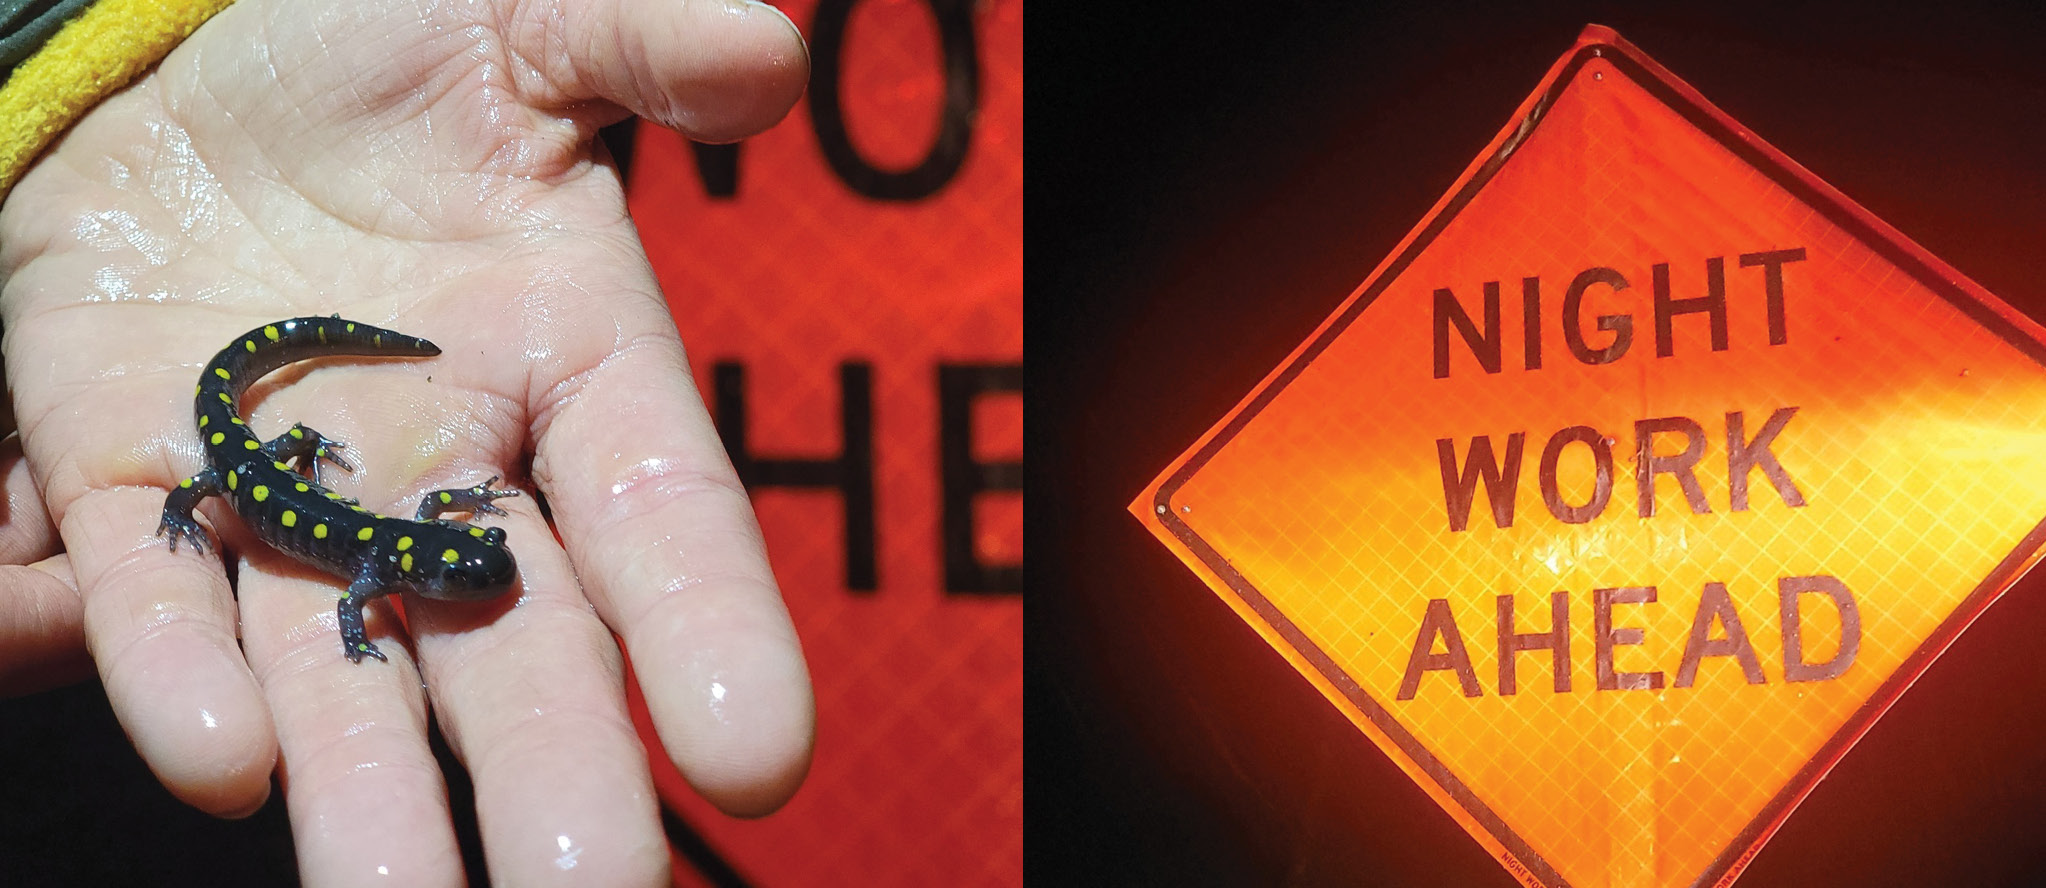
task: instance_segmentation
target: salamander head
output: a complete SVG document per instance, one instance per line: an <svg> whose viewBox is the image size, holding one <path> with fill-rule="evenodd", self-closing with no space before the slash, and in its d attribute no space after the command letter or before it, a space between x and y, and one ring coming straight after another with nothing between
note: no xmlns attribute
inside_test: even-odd
<svg viewBox="0 0 2046 888"><path fill-rule="evenodd" d="M437 547L430 547L422 554L428 557L426 576L418 585L419 592L428 598L470 601L494 598L508 590L518 575L515 560L510 550L503 546L504 532L501 528L488 528L480 539L467 533L451 534Z"/></svg>

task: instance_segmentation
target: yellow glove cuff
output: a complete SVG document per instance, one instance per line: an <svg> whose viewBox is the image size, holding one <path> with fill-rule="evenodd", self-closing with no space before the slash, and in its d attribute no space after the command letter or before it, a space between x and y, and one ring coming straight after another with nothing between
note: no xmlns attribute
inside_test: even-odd
<svg viewBox="0 0 2046 888"><path fill-rule="evenodd" d="M46 42L36 53L23 60L0 90L0 199L4 197L43 149L85 112L159 60L201 24L233 0L99 0Z"/></svg>

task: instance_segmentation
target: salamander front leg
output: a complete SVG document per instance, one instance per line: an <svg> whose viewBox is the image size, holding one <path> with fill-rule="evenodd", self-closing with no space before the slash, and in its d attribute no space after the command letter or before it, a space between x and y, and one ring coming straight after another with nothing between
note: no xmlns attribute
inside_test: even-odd
<svg viewBox="0 0 2046 888"><path fill-rule="evenodd" d="M367 639L363 609L366 604L386 591L381 583L366 573L353 581L348 591L337 604L337 614L344 654L352 663L359 663L366 656L387 662L387 657L375 645Z"/></svg>
<svg viewBox="0 0 2046 888"><path fill-rule="evenodd" d="M468 512L502 516L507 513L492 503L494 499L519 495L519 491L508 489L490 489L500 478L494 475L483 483L466 489L453 489L430 492L423 497L416 513L415 521L429 521L446 512Z"/></svg>
<svg viewBox="0 0 2046 888"><path fill-rule="evenodd" d="M305 472L315 484L320 483L319 464L323 459L348 472L354 472L354 467L337 452L346 447L344 443L327 438L318 432L301 424L295 424L290 430L263 445L262 449L273 461L288 462L297 458L300 470Z"/></svg>
<svg viewBox="0 0 2046 888"><path fill-rule="evenodd" d="M180 537L188 539L195 550L203 555L207 550L207 536L192 514L203 498L220 494L221 475L213 468L209 467L199 473L182 481L167 495L159 525L156 532L158 536L168 535L171 551L175 553Z"/></svg>

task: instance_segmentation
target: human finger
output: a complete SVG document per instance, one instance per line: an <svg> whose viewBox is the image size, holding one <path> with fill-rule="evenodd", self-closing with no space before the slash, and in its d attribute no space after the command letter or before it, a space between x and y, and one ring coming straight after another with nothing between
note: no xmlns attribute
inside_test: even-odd
<svg viewBox="0 0 2046 888"><path fill-rule="evenodd" d="M450 602L411 597L406 604L436 713L450 745L471 775L485 854L492 875L521 884L667 885L670 859L644 749L631 722L622 688L622 659L611 636L582 594L566 557L530 498L499 500L507 515L487 521L507 530L507 544L518 558L520 583L513 595L486 602ZM450 475L440 487L460 487L489 472L483 469Z"/></svg>
<svg viewBox="0 0 2046 888"><path fill-rule="evenodd" d="M281 775L302 879L309 885L459 885L463 878L444 782L426 741L427 712L418 674L389 606L380 600L365 611L370 637L389 659L350 662L342 652L335 608L343 589L337 581L308 569L265 547L251 548L239 574L248 657L275 718L281 757Z"/></svg>
<svg viewBox="0 0 2046 888"><path fill-rule="evenodd" d="M67 556L61 554L32 564L0 566L0 697L26 694L74 683L92 675L92 662L86 651L82 620L82 605Z"/></svg>
<svg viewBox="0 0 2046 888"><path fill-rule="evenodd" d="M0 441L0 497L0 544L0 565L23 565L50 557L59 550L60 544L23 452L18 434L10 434Z"/></svg>
<svg viewBox="0 0 2046 888"><path fill-rule="evenodd" d="M593 0L581 3L521 3L521 11L539 20L519 23L507 32L514 49L547 79L539 101L607 100L703 142L730 142L758 132L781 120L799 97L808 77L808 54L799 32L786 16L765 3L736 0Z"/></svg>
<svg viewBox="0 0 2046 888"><path fill-rule="evenodd" d="M59 526L82 594L84 635L115 713L144 760L173 795L216 816L247 816L266 801L278 750L268 711L236 640L237 608L218 558L184 549L173 552L157 534L165 493L150 487L92 488L72 501Z"/></svg>
<svg viewBox="0 0 2046 888"><path fill-rule="evenodd" d="M59 553L59 543L20 447L19 435L9 435L0 442L0 494L4 494L4 513L0 513L0 696L24 694L68 684L92 675L92 662L86 651L82 620L82 604L68 558Z"/></svg>
<svg viewBox="0 0 2046 888"><path fill-rule="evenodd" d="M767 562L761 537L748 500L701 406L673 326L651 306L619 313L624 345L547 386L536 410L534 476L547 495L577 574L605 622L623 637L661 740L682 773L700 793L728 813L759 816L778 808L796 789L807 770L814 729L814 705L801 650Z"/></svg>

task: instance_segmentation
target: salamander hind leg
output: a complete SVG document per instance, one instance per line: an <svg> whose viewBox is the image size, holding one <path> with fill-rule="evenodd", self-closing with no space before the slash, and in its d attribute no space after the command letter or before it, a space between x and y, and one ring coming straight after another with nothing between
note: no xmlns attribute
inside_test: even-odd
<svg viewBox="0 0 2046 888"><path fill-rule="evenodd" d="M207 535L194 518L193 511L201 500L220 493L220 473L210 467L183 481L167 495L159 525L156 532L159 536L168 535L171 551L175 552L180 538L188 539L194 549L203 555L207 550Z"/></svg>
<svg viewBox="0 0 2046 888"><path fill-rule="evenodd" d="M502 516L507 513L493 504L491 500L519 495L519 491L510 489L491 489L500 477L494 475L483 483L464 489L453 489L430 492L423 497L416 513L415 521L429 521L446 512L468 512Z"/></svg>
<svg viewBox="0 0 2046 888"><path fill-rule="evenodd" d="M337 615L344 654L351 663L360 663L365 656L388 662L387 657L367 637L363 609L368 602L388 591L383 584L366 571L363 575L356 578L337 606Z"/></svg>
<svg viewBox="0 0 2046 888"><path fill-rule="evenodd" d="M314 483L320 483L320 461L324 460L345 471L353 472L355 467L337 452L347 446L342 442L331 439L302 424L295 424L290 430L262 445L262 449L273 461L288 462L297 458L301 470L306 472Z"/></svg>

